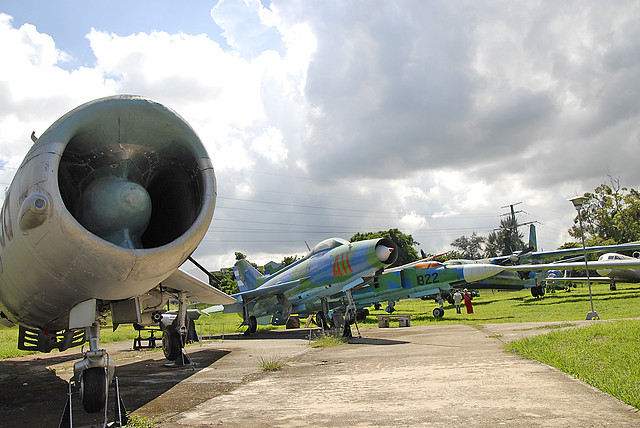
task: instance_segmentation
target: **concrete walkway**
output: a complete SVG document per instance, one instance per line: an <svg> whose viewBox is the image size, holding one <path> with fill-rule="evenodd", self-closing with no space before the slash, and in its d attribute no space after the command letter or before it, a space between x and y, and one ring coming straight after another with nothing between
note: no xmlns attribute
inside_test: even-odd
<svg viewBox="0 0 640 428"><path fill-rule="evenodd" d="M616 399L550 367L503 351L501 342L547 332L553 323L523 323L517 324L415 326L407 328L364 328L360 339L333 348L310 348L307 330L262 332L247 338L241 335L229 335L223 340L188 347L188 351L197 367L167 368L161 350L131 351L131 342L106 345L107 349L116 362L121 391L128 409L136 415L152 417L162 427L250 426L255 427L329 426L334 427L387 426L572 427L640 427L640 412ZM71 378L73 363L81 358L78 348L61 353L29 355L0 361L0 426L57 426L66 397L66 379ZM100 415L88 415L81 411L78 394L74 392L74 426L102 426ZM277 360L286 363L280 372L263 372L259 360Z"/></svg>
<svg viewBox="0 0 640 428"><path fill-rule="evenodd" d="M499 324L479 326L455 325L362 330L362 338L338 347L312 349L304 345L304 339L262 340L257 338L225 342L221 347L231 351L210 370L204 370L186 380L198 384L239 378L225 375L226 371L238 370L246 352L265 358L278 357L288 360L283 371L267 373L254 372L229 391L206 400L191 409L172 415L162 426L385 426L478 426L567 427L640 426L640 414L637 410L602 392L546 365L504 352L501 341L547 332L544 328L536 328L553 323L526 323L522 324Z"/></svg>

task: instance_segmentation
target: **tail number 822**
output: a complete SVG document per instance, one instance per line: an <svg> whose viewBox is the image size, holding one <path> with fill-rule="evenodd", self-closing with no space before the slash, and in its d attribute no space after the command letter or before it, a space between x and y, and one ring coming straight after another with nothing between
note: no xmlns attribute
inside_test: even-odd
<svg viewBox="0 0 640 428"><path fill-rule="evenodd" d="M435 273L429 274L418 275L416 276L417 280L417 285L419 286L426 285L439 282L438 279L438 273L433 272Z"/></svg>

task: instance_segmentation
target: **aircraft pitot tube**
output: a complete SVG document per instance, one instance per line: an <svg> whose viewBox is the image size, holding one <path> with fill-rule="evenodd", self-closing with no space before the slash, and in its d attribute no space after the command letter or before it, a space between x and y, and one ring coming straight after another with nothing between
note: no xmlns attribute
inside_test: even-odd
<svg viewBox="0 0 640 428"><path fill-rule="evenodd" d="M68 312L78 303L90 299L115 301L142 294L164 280L187 259L204 237L213 216L216 197L216 182L211 160L199 138L191 127L171 109L143 97L122 95L96 100L80 106L60 118L37 139L19 169L6 196L1 215L0 301L2 312L12 321L42 329L59 330L68 328Z"/></svg>

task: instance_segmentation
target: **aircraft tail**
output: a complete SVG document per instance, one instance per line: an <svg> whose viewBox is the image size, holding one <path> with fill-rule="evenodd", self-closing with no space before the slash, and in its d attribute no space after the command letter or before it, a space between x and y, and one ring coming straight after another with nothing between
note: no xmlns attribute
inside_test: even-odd
<svg viewBox="0 0 640 428"><path fill-rule="evenodd" d="M530 226L529 241L529 248L531 248L531 250L529 251L536 252L538 251L537 242L537 238L535 224L532 223Z"/></svg>
<svg viewBox="0 0 640 428"><path fill-rule="evenodd" d="M264 282L264 276L245 259L241 259L236 262L234 266L234 274L239 287L240 292L248 291L257 288L260 284Z"/></svg>

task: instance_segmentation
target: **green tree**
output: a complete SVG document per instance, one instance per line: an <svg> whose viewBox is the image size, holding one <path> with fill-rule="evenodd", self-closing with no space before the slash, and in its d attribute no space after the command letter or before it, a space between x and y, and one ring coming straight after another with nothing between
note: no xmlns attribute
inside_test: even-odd
<svg viewBox="0 0 640 428"><path fill-rule="evenodd" d="M504 243L502 237L496 230L491 231L485 240L484 251L484 256L489 258L498 256L503 254L504 250Z"/></svg>
<svg viewBox="0 0 640 428"><path fill-rule="evenodd" d="M299 259L297 255L293 255L295 256L285 256L283 260L280 263L281 265L285 267L290 265L294 263Z"/></svg>
<svg viewBox="0 0 640 428"><path fill-rule="evenodd" d="M398 260L391 266L398 266L416 261L418 258L418 253L413 246L420 245L411 235L405 234L397 229L391 229L387 231L383 231L364 233L357 233L351 237L350 242L381 238L385 237L390 239L398 246Z"/></svg>
<svg viewBox="0 0 640 428"><path fill-rule="evenodd" d="M619 178L609 177L609 183L600 184L593 192L584 193L586 200L581 209L582 223L586 245L607 245L625 243L640 240L640 192L635 189L630 189L621 186ZM581 240L579 220L576 214L573 225L569 230L569 234L577 240Z"/></svg>
<svg viewBox="0 0 640 428"><path fill-rule="evenodd" d="M525 245L523 238L523 234L518 231L519 224L518 223L517 218L509 216L501 219L499 228L497 232L497 237L500 244L500 255L508 255L520 250L524 249Z"/></svg>
<svg viewBox="0 0 640 428"><path fill-rule="evenodd" d="M238 293L239 291L238 285L234 275L233 269L224 269L217 272L210 272L212 276L210 283L213 286L228 294Z"/></svg>
<svg viewBox="0 0 640 428"><path fill-rule="evenodd" d="M474 231L470 237L462 236L454 240L451 244L455 249L456 247L458 253L462 259L478 259L482 257L482 245L486 239L475 232Z"/></svg>

